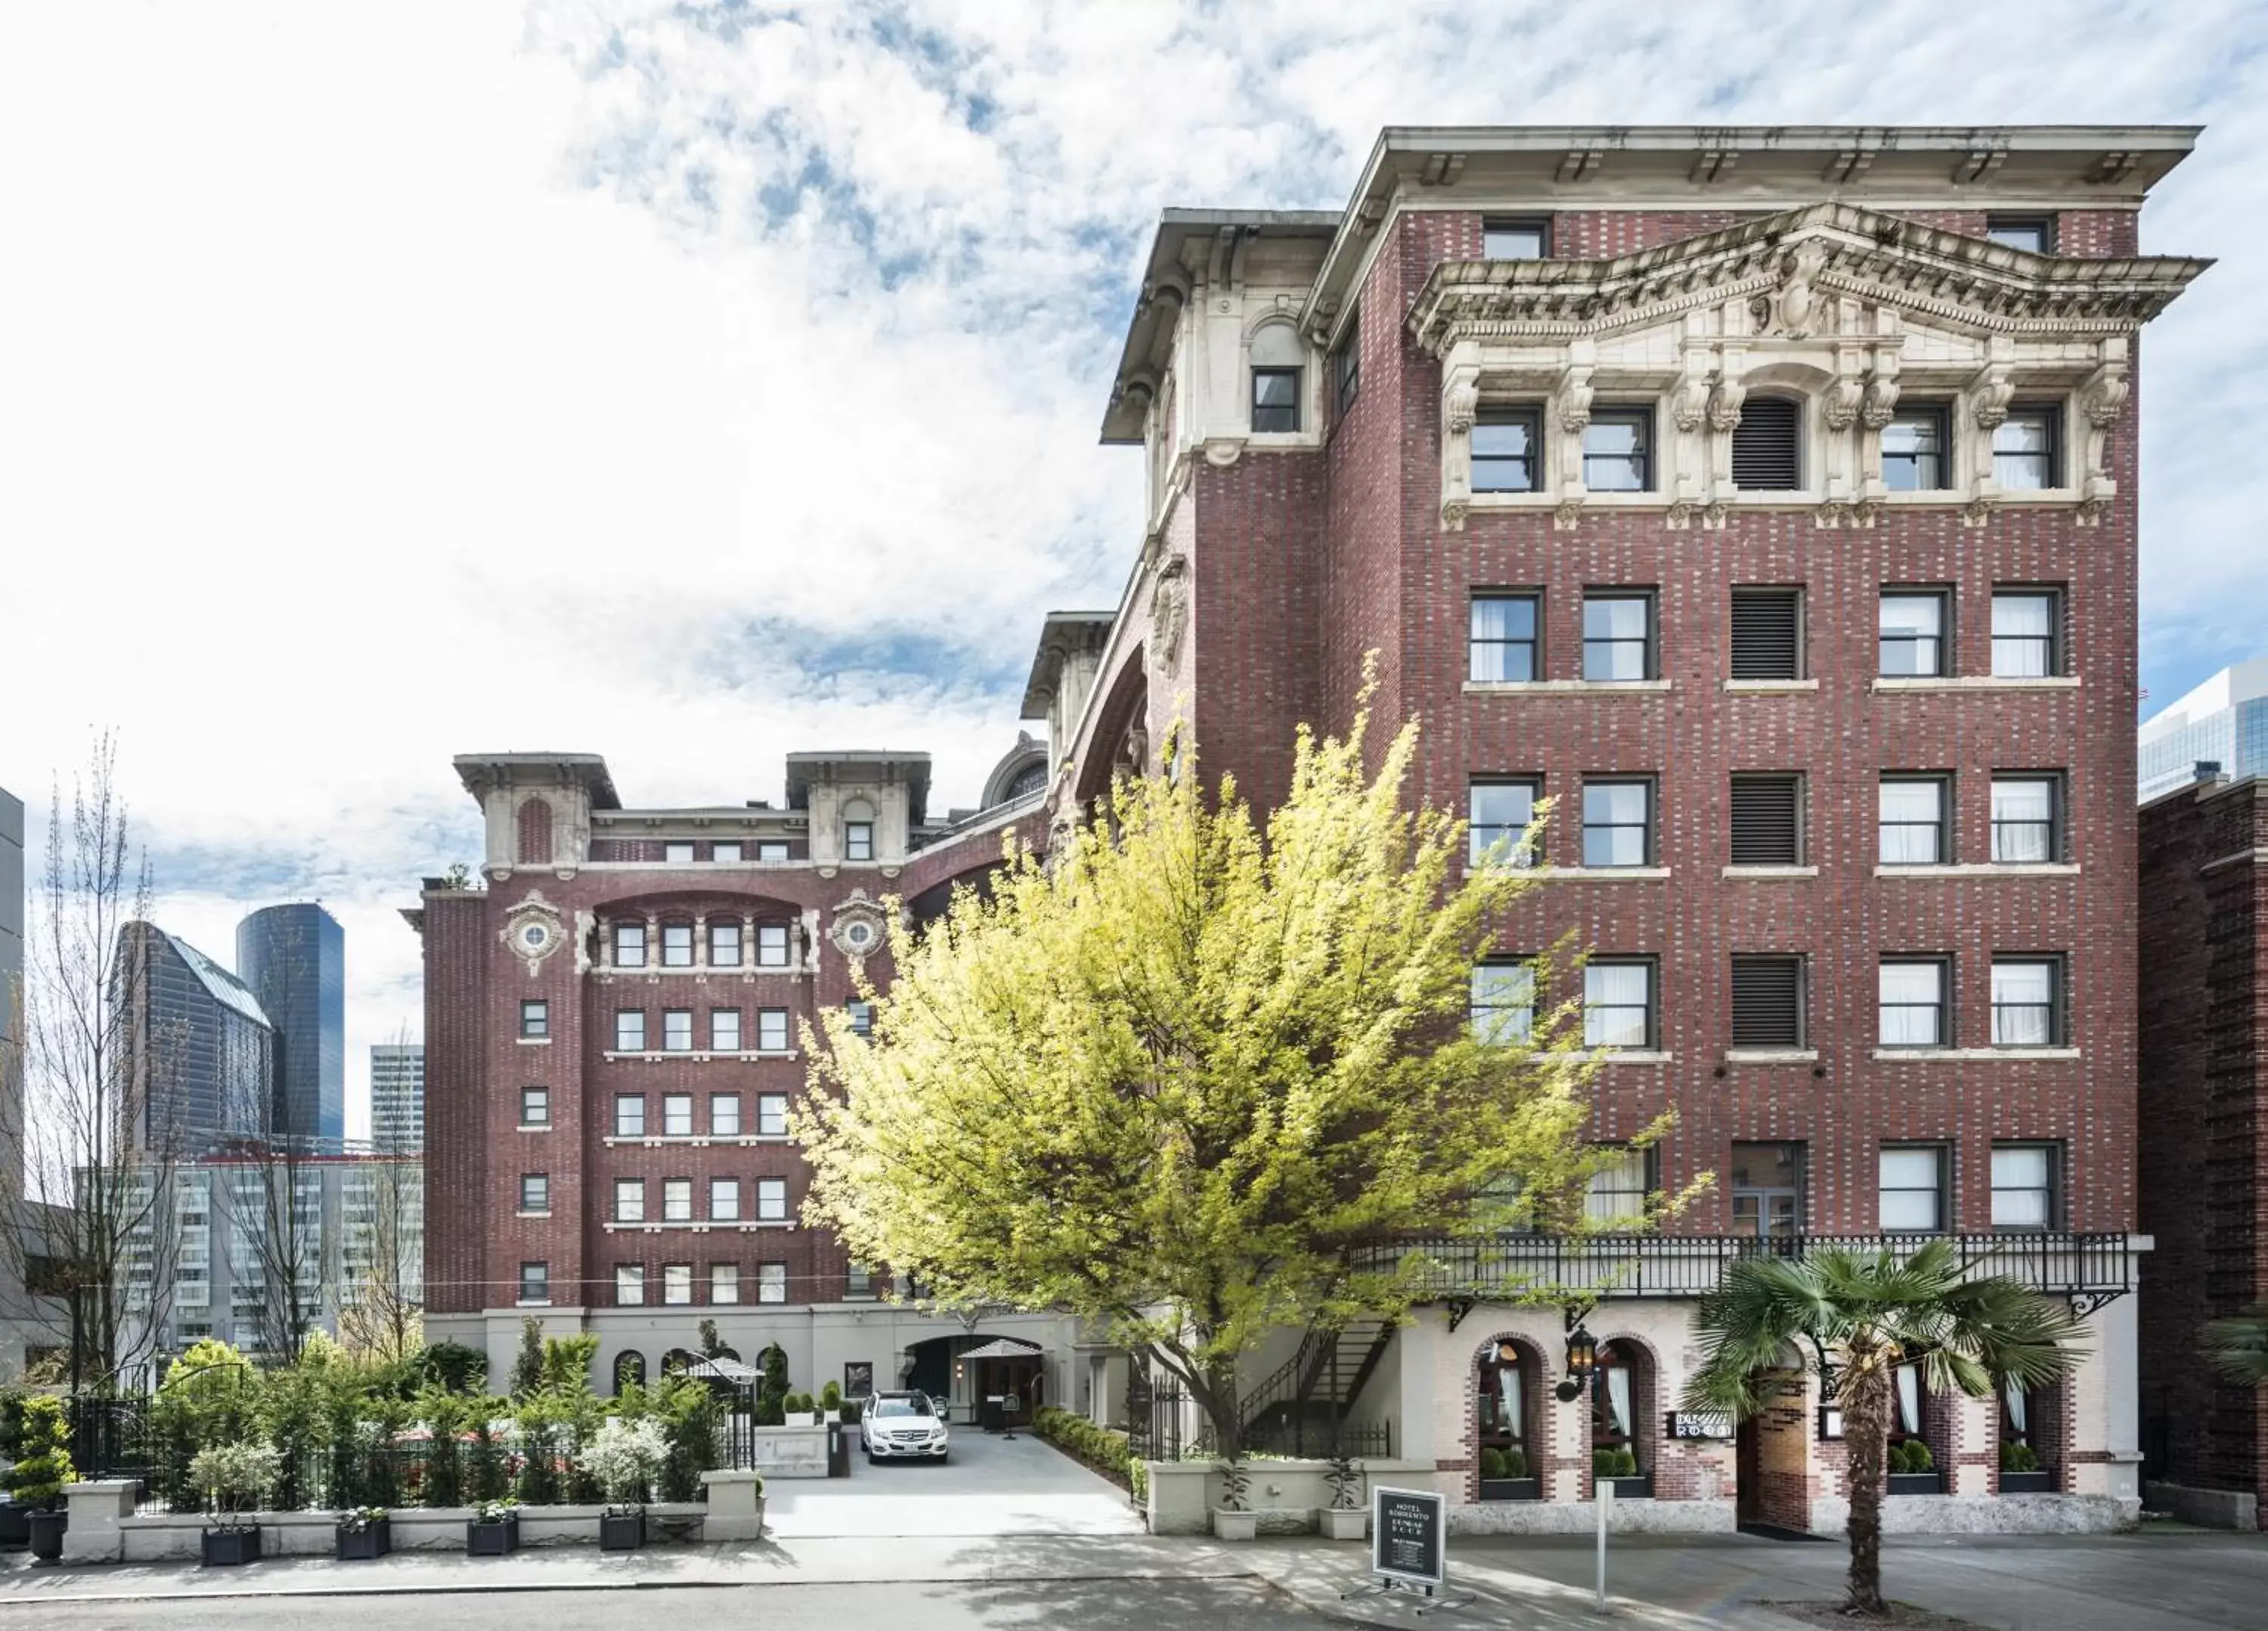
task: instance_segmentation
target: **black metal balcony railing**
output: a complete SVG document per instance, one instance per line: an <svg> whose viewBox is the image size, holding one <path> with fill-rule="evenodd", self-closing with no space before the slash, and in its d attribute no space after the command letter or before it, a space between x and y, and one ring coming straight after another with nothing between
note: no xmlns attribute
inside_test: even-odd
<svg viewBox="0 0 2268 1631"><path fill-rule="evenodd" d="M2003 1275L2044 1294L2068 1296L2097 1306L2135 1286L2134 1256L2126 1234L2057 1232L1959 1234L1808 1235L1760 1239L1753 1237L1609 1234L1580 1237L1513 1233L1480 1240L1420 1237L1358 1252L1357 1268L1381 1272L1415 1253L1427 1261L1418 1282L1429 1300L1484 1299L1501 1294L1565 1292L1606 1297L1694 1297L1716 1289L1733 1263L1754 1254L1798 1257L1825 1248L1911 1253L1933 1239L1951 1239L1965 1275Z"/></svg>

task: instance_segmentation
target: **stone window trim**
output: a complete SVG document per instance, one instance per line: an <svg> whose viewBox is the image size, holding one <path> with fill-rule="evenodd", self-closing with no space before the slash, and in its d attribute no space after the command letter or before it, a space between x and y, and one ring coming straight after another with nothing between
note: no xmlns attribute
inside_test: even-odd
<svg viewBox="0 0 2268 1631"><path fill-rule="evenodd" d="M666 1061L701 1062L719 1062L795 1061L803 1058L800 1049L792 1046L783 1049L744 1049L735 1052L705 1049L681 1050L602 1050L600 1056L608 1062L654 1062ZM2010 869L2005 867L1993 870L2005 872Z"/></svg>
<svg viewBox="0 0 2268 1631"><path fill-rule="evenodd" d="M608 1218L600 1220L602 1231L610 1234L639 1233L671 1233L753 1232L760 1231L795 1231L800 1226L792 1220L742 1218L735 1221L715 1221L696 1218L689 1221L650 1220L646 1221L624 1221Z"/></svg>
<svg viewBox="0 0 2268 1631"><path fill-rule="evenodd" d="M760 976L807 976L814 973L816 961L810 922L755 911L696 912L689 919L653 914L608 917L601 922L592 972L608 983L627 980L651 984L688 977L699 984L719 972L738 976L744 983ZM664 962L665 931L683 929L690 934L685 961ZM737 961L725 962L712 958L719 939L711 929L730 926L739 934L722 937L738 951ZM625 963L615 960L621 946L643 944L644 962ZM625 929L637 931L627 939L621 935Z"/></svg>

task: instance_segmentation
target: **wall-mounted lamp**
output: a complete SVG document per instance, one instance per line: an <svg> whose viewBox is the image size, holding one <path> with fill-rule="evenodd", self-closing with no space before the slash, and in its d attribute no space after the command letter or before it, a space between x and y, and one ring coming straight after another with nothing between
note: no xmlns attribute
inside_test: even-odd
<svg viewBox="0 0 2268 1631"><path fill-rule="evenodd" d="M1597 1366L1597 1348L1595 1341L1584 1326L1579 1322L1568 1335L1565 1354L1566 1377L1556 1386L1555 1392L1560 1402L1571 1402L1581 1397Z"/></svg>

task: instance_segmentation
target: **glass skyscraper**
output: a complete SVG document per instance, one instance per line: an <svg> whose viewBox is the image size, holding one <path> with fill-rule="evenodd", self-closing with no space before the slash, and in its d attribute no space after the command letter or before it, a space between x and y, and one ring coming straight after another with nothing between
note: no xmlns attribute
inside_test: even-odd
<svg viewBox="0 0 2268 1631"><path fill-rule="evenodd" d="M381 1153L413 1153L422 1150L423 1141L424 1052L422 1044L377 1044L371 1047L372 1147Z"/></svg>
<svg viewBox="0 0 2268 1631"><path fill-rule="evenodd" d="M237 965L243 983L254 993L276 1033L274 1128L277 1133L317 1140L324 1149L337 1149L343 1141L345 1125L343 930L320 904L298 903L263 908L241 920L237 933Z"/></svg>
<svg viewBox="0 0 2268 1631"><path fill-rule="evenodd" d="M2191 783L2200 761L2218 763L2221 774L2232 781L2268 773L2268 658L2256 658L2224 669L2140 725L2138 738L2138 797L2143 803Z"/></svg>
<svg viewBox="0 0 2268 1631"><path fill-rule="evenodd" d="M241 981L192 945L151 923L136 922L122 929L115 1000L125 1004L123 1047L135 1082L132 1101L137 1121L136 1143L195 1156L232 1139L257 1136L261 1131L262 1106L273 1093L276 1038L259 1001Z"/></svg>

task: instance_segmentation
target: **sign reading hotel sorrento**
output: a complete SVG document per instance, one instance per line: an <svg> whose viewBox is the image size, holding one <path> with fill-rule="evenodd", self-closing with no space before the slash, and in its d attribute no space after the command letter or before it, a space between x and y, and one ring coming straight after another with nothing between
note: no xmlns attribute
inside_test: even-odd
<svg viewBox="0 0 2268 1631"><path fill-rule="evenodd" d="M1618 511L1659 513L1668 528L1717 527L1743 507L1809 508L1820 527L1873 527L1888 510L1911 504L1957 505L1963 525L1983 525L1996 511L2041 507L2095 524L2117 493L2106 445L2131 393L2131 338L2210 262L2175 258L2051 256L1971 238L1847 203L1810 205L1612 259L1447 261L1435 265L1407 320L1418 343L1443 366L1442 525L1461 531L1473 512L1546 510L1561 528ZM1589 491L1584 479L1583 438L1594 400L1660 398L1660 449L1646 491ZM1749 394L1764 390L1802 402L1799 490L1744 491L1733 480L1731 444ZM1959 485L1931 491L1891 491L1884 480L1881 437L1903 394L1952 402L1950 464ZM2021 399L2058 403L2065 464L2057 488L2005 491L1995 480L1992 434ZM1494 408L1539 408L1543 457L1531 490L1474 492L1470 433Z"/></svg>
<svg viewBox="0 0 2268 1631"><path fill-rule="evenodd" d="M1371 1572L1388 1586L1422 1587L1430 1591L1440 1590L1446 1578L1445 1499L1440 1493L1374 1487L1373 1492Z"/></svg>

